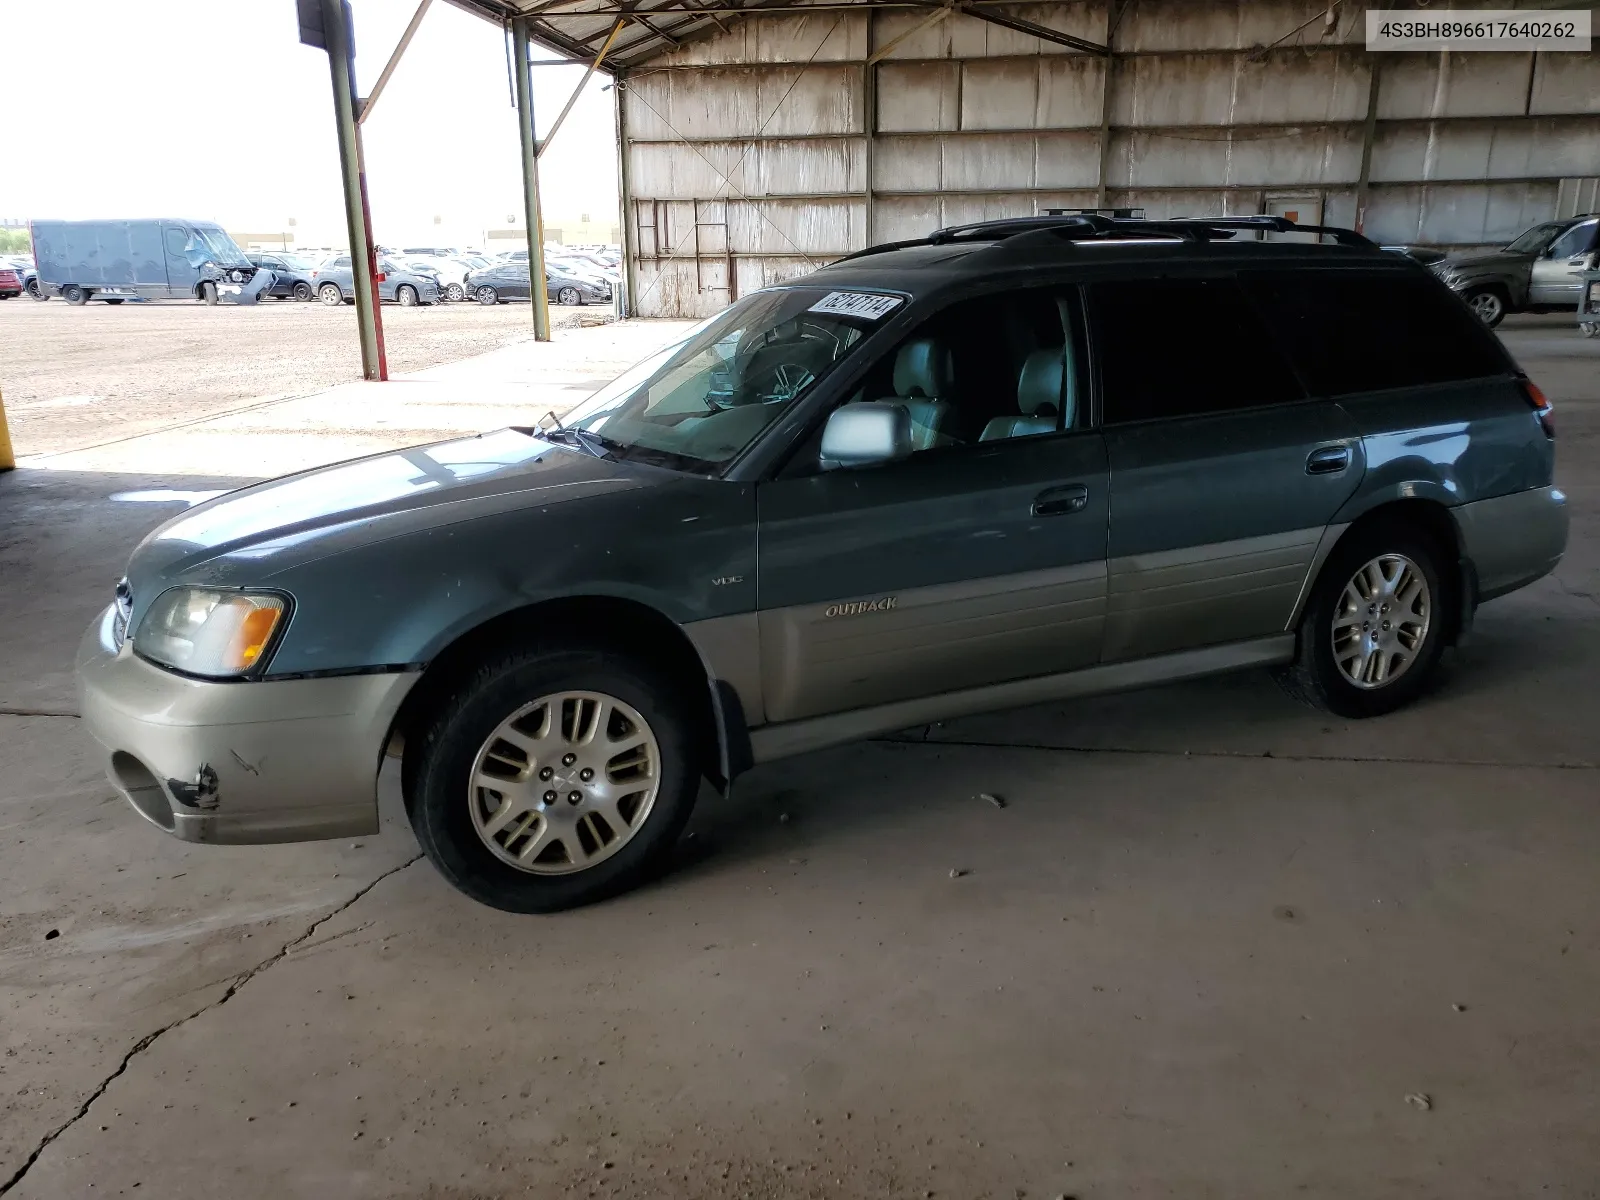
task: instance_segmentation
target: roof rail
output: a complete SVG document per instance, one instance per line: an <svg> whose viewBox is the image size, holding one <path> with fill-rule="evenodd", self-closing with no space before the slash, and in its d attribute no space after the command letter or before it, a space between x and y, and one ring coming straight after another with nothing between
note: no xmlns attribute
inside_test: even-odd
<svg viewBox="0 0 1600 1200"><path fill-rule="evenodd" d="M1260 214L1218 217L1192 217L1172 218L1174 222L1202 224L1216 229L1250 229L1289 233L1311 233L1333 237L1341 245L1376 247L1374 243L1356 231L1339 227L1319 225L1302 225L1281 216Z"/></svg>
<svg viewBox="0 0 1600 1200"><path fill-rule="evenodd" d="M836 261L845 261L911 247L989 241L997 242L1021 235L1050 232L1067 241L1089 241L1107 238L1149 238L1202 242L1231 239L1235 231L1249 230L1327 235L1344 245L1377 248L1375 244L1353 230L1319 225L1299 225L1283 217L1267 215L1224 217L1189 217L1160 220L1113 217L1095 213L1073 213L997 219L938 229L925 237L880 244L849 254Z"/></svg>

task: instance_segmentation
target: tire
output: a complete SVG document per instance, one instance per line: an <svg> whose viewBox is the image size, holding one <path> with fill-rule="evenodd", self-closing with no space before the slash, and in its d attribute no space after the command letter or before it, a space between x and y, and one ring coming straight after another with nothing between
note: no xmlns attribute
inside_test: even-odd
<svg viewBox="0 0 1600 1200"><path fill-rule="evenodd" d="M317 296L321 303L330 306L336 306L342 303L344 298L340 287L336 283L328 282L319 286L317 290Z"/></svg>
<svg viewBox="0 0 1600 1200"><path fill-rule="evenodd" d="M444 300L450 302L460 302L466 299L466 292L464 286L458 283L450 283L445 288L443 295Z"/></svg>
<svg viewBox="0 0 1600 1200"><path fill-rule="evenodd" d="M694 732L682 715L695 710L663 673L611 650L547 644L508 652L488 660L438 706L406 760L405 797L409 818L423 850L452 886L481 903L513 913L553 913L596 901L637 886L660 868L692 811L700 779ZM601 735L582 741L569 736L603 698L616 715L605 733L619 744L643 731L650 740L638 748L593 751ZM623 776L613 788L610 822L603 807L595 812L594 771L601 778ZM501 793L470 781L484 778L514 780L523 786ZM649 759L650 771L634 775L633 755ZM515 806L497 829L493 821L506 803ZM522 750L498 735L520 733Z"/></svg>
<svg viewBox="0 0 1600 1200"><path fill-rule="evenodd" d="M414 307L421 303L416 288L409 285L400 285L396 290L396 302L403 307Z"/></svg>
<svg viewBox="0 0 1600 1200"><path fill-rule="evenodd" d="M71 284L61 287L61 296L69 305L80 306L85 305L89 299L87 291L80 286Z"/></svg>
<svg viewBox="0 0 1600 1200"><path fill-rule="evenodd" d="M481 305L491 306L499 303L499 297L496 289L488 285L482 285L475 290L474 296Z"/></svg>
<svg viewBox="0 0 1600 1200"><path fill-rule="evenodd" d="M108 305L119 305L124 302L123 298L107 298L104 302Z"/></svg>
<svg viewBox="0 0 1600 1200"><path fill-rule="evenodd" d="M310 302L315 295L310 283L303 280L298 282L293 286L292 293L294 300L301 302Z"/></svg>
<svg viewBox="0 0 1600 1200"><path fill-rule="evenodd" d="M576 288L564 287L557 292L557 302L564 306L581 306L583 302L581 295Z"/></svg>
<svg viewBox="0 0 1600 1200"><path fill-rule="evenodd" d="M1500 324L1507 312L1507 300L1502 290L1495 287L1480 287L1467 292L1464 298L1466 303L1487 327L1493 328Z"/></svg>
<svg viewBox="0 0 1600 1200"><path fill-rule="evenodd" d="M219 301L219 294L215 283L208 281L199 284L199 297L203 303L209 306L216 306Z"/></svg>
<svg viewBox="0 0 1600 1200"><path fill-rule="evenodd" d="M1581 322L1579 326L1581 332L1585 337L1590 338L1600 337L1600 322Z"/></svg>
<svg viewBox="0 0 1600 1200"><path fill-rule="evenodd" d="M1348 718L1365 718L1391 712L1411 702L1429 686L1436 671L1459 602L1458 588L1445 572L1449 560L1433 537L1411 523L1393 519L1361 529L1338 544L1326 562L1308 599L1298 630L1295 663L1280 672L1279 679L1290 694L1314 707ZM1367 639L1371 636L1382 638L1375 650ZM1413 588L1418 578L1423 583L1420 593ZM1384 593L1391 586L1398 594Z"/></svg>
<svg viewBox="0 0 1600 1200"><path fill-rule="evenodd" d="M40 302L48 301L50 297L44 290L39 283L37 279L33 279L27 285L26 290L33 300Z"/></svg>

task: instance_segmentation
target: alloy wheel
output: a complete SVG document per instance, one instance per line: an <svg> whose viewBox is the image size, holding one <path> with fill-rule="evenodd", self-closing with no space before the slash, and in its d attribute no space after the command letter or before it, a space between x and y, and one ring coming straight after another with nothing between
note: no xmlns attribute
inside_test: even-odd
<svg viewBox="0 0 1600 1200"><path fill-rule="evenodd" d="M1504 303L1498 293L1491 290L1484 290L1474 294L1468 302L1471 309L1486 325L1493 325L1500 320L1504 312Z"/></svg>
<svg viewBox="0 0 1600 1200"><path fill-rule="evenodd" d="M518 870L539 875L569 875L608 859L629 843L647 821L660 788L661 751L653 730L638 711L617 698L600 692L568 691L542 697L512 714L489 735L476 754L468 783L468 802L475 831L494 857Z"/></svg>
<svg viewBox="0 0 1600 1200"><path fill-rule="evenodd" d="M1402 554L1383 554L1361 567L1346 585L1334 611L1331 630L1333 657L1345 679L1358 688L1370 691L1391 684L1408 670L1424 647L1431 623L1432 599L1426 576L1416 563Z"/></svg>

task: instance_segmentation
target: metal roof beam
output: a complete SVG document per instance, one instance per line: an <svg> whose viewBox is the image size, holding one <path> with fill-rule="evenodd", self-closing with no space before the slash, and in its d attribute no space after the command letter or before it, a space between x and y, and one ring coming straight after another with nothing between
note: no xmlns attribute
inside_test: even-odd
<svg viewBox="0 0 1600 1200"><path fill-rule="evenodd" d="M965 3L959 3L953 6L961 13L989 23L1096 56L1108 56L1110 52L1107 46L1063 33L1032 21L998 12L990 11Z"/></svg>

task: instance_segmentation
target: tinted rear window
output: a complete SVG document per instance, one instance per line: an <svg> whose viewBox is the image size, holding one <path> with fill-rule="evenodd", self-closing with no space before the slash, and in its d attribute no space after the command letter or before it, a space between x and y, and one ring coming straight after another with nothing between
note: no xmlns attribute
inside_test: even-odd
<svg viewBox="0 0 1600 1200"><path fill-rule="evenodd" d="M1242 284L1275 329L1298 372L1315 395L1338 395L1481 378L1502 374L1512 369L1497 341L1444 286L1421 272L1399 271L1373 272L1310 271L1302 272L1248 272L1241 275Z"/></svg>
<svg viewBox="0 0 1600 1200"><path fill-rule="evenodd" d="M1094 329L1100 356L1105 424L1199 415L1303 400L1304 393L1269 332L1232 277L1205 279L1152 279L1094 283L1090 290Z"/></svg>

